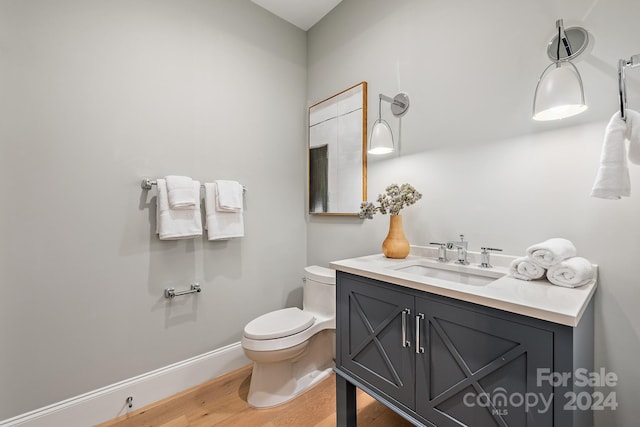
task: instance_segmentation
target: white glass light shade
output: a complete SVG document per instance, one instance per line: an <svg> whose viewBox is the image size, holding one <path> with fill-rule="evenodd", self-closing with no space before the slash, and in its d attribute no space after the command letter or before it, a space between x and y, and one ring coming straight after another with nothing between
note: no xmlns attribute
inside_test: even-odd
<svg viewBox="0 0 640 427"><path fill-rule="evenodd" d="M544 70L537 85L534 100L533 120L541 121L556 120L576 115L586 110L587 106L585 101L582 80L577 68L571 62L565 61L563 62L553 63Z"/></svg>
<svg viewBox="0 0 640 427"><path fill-rule="evenodd" d="M383 119L377 119L373 126L370 140L368 152L375 155L386 154L394 151L393 135L389 126Z"/></svg>

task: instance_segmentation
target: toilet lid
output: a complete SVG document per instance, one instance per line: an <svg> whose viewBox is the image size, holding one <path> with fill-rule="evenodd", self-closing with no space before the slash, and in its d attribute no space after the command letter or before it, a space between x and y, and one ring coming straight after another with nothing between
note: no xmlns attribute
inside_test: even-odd
<svg viewBox="0 0 640 427"><path fill-rule="evenodd" d="M285 337L302 331L308 328L313 324L315 317L310 313L303 311L296 307L292 307L279 310L264 314L258 317L247 324L244 330L244 334L247 338L264 340Z"/></svg>

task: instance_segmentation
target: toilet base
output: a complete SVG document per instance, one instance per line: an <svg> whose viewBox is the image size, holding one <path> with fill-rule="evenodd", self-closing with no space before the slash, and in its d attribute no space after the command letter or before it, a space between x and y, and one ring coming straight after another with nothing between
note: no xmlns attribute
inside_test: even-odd
<svg viewBox="0 0 640 427"><path fill-rule="evenodd" d="M254 361L250 387L247 399L248 404L255 408L267 408L279 405L289 401L308 390L329 376L332 372L335 365L334 361L335 353L335 329L320 331L302 345L301 351L293 357L278 361ZM276 350L271 357L256 357L262 360L271 360L276 358L278 352Z"/></svg>

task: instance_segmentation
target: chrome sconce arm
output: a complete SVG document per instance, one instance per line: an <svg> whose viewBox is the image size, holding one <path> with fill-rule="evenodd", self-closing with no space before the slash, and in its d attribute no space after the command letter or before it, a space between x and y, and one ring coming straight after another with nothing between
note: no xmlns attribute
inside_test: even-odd
<svg viewBox="0 0 640 427"><path fill-rule="evenodd" d="M379 94L379 118L381 118L381 101L383 100L391 104L391 108L392 114L396 117L401 117L405 115L409 107L410 102L408 94L400 92L392 98L383 94Z"/></svg>

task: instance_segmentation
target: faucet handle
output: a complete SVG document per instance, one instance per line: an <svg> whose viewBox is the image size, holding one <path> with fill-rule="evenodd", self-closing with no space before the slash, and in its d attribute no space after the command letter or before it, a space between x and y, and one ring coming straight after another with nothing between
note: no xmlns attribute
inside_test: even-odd
<svg viewBox="0 0 640 427"><path fill-rule="evenodd" d="M447 243L431 242L428 244L433 245L437 245L438 247L438 259L436 259L440 262L447 262L447 255L446 251L447 247Z"/></svg>
<svg viewBox="0 0 640 427"><path fill-rule="evenodd" d="M490 261L490 252L493 251L502 251L502 249L486 247L481 247L481 262L478 266L485 268L491 268Z"/></svg>

